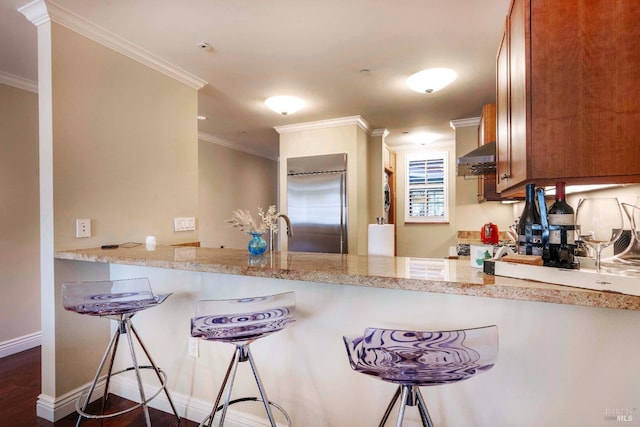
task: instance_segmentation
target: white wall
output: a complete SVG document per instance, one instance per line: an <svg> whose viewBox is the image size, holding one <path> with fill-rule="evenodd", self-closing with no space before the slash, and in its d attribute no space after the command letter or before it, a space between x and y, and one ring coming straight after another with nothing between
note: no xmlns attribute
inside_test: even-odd
<svg viewBox="0 0 640 427"><path fill-rule="evenodd" d="M639 196L640 198L640 184L634 184L632 185L618 186L595 191L570 194L566 197L567 202L575 209L577 208L579 200L586 197L617 197L620 203L625 203L635 205ZM625 224L628 229L628 222L625 215Z"/></svg>
<svg viewBox="0 0 640 427"><path fill-rule="evenodd" d="M188 408L191 419L200 421L198 410L207 410L217 392L233 349L228 343L200 342L200 357L188 356L189 319L197 299L245 297L294 290L297 298L297 321L282 331L253 343L252 350L270 399L282 405L288 412L295 426L323 427L346 426L360 427L377 425L396 386L350 370L341 336L362 334L367 326L383 326L391 328L437 330L497 324L499 331L499 355L495 368L472 379L455 384L423 388L423 393L435 425L453 427L505 427L574 426L607 427L613 423L604 419L606 409L637 408L640 391L640 342L635 338L640 322L640 312L488 298L349 286L137 267L111 265L112 278L149 276L162 292L175 292L165 303L136 317L137 326L153 348L163 348L156 360L167 372L171 391L181 410ZM241 366L234 392L254 395L255 389L246 366ZM409 408L405 425L420 425L416 409ZM265 419L259 405L244 409ZM127 390L135 394L135 386Z"/></svg>
<svg viewBox="0 0 640 427"><path fill-rule="evenodd" d="M566 201L574 208L576 212L580 198L593 197L617 197L620 203L625 203L634 205L639 201L637 197L640 197L640 184L635 184L631 185L620 186L594 191L573 194L567 195ZM606 259L606 258L614 255L614 245L611 245L602 251L602 259ZM630 223L624 209L622 209L622 213L624 221L624 229L631 229Z"/></svg>
<svg viewBox="0 0 640 427"><path fill-rule="evenodd" d="M0 303L0 356L2 356L2 344L11 340L11 348L6 348L9 355L13 348L25 349L13 341L22 340L25 336L40 333L40 274L39 257L38 134L38 94L0 84L0 290L2 296Z"/></svg>
<svg viewBox="0 0 640 427"><path fill-rule="evenodd" d="M198 146L199 202L199 239L203 247L247 248L249 236L228 226L224 221L231 218L234 209L248 209L258 221L257 208L260 207L266 211L270 205L277 205L277 163L278 162L201 140ZM283 230L284 221L280 225ZM266 234L265 240L269 241Z"/></svg>
<svg viewBox="0 0 640 427"><path fill-rule="evenodd" d="M604 189L578 192L571 194L567 194L566 199L567 203L576 211L579 202L581 198L592 197L617 197L620 203L625 203L635 205L640 194L640 184L631 184L629 185L622 185L610 187ZM524 206L524 202L522 202L512 205L514 217L519 217ZM602 260L614 255L614 247L612 245L607 248L603 249L602 256ZM623 209L624 229L631 229L629 221ZM550 208L553 201L553 197L547 197L547 207Z"/></svg>

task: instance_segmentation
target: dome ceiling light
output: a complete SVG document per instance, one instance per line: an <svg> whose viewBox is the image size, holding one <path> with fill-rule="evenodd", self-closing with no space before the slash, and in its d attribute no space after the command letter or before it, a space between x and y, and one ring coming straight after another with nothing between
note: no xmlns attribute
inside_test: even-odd
<svg viewBox="0 0 640 427"><path fill-rule="evenodd" d="M413 90L420 93L431 93L436 92L447 86L457 78L457 73L451 69L445 68L433 68L429 69L423 70L412 75L407 79L407 85Z"/></svg>
<svg viewBox="0 0 640 427"><path fill-rule="evenodd" d="M265 100L265 103L269 108L277 113L284 115L292 114L300 110L305 106L305 102L300 98L292 96L274 96Z"/></svg>

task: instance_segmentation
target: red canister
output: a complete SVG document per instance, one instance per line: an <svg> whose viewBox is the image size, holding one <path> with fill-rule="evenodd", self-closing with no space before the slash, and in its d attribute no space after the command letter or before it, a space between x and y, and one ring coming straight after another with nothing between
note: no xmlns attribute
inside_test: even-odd
<svg viewBox="0 0 640 427"><path fill-rule="evenodd" d="M492 223L488 223L483 225L480 232L481 236L481 240L483 244L499 244L499 233L497 225Z"/></svg>

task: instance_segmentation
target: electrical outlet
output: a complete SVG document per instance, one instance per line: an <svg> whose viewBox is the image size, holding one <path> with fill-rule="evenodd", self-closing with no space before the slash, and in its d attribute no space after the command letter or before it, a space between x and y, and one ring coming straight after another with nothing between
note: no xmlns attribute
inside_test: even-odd
<svg viewBox="0 0 640 427"><path fill-rule="evenodd" d="M174 231L178 232L183 231L195 231L195 217L175 217L174 220Z"/></svg>
<svg viewBox="0 0 640 427"><path fill-rule="evenodd" d="M199 338L191 337L189 337L188 350L188 354L193 357L199 357Z"/></svg>
<svg viewBox="0 0 640 427"><path fill-rule="evenodd" d="M76 238L86 238L91 237L91 220L89 219L76 219Z"/></svg>

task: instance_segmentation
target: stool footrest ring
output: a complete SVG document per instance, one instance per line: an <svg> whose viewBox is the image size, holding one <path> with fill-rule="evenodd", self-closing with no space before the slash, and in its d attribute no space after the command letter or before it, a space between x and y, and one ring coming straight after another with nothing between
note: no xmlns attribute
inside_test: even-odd
<svg viewBox="0 0 640 427"><path fill-rule="evenodd" d="M263 400L257 397L242 397L230 401L228 407L236 403L247 402L263 402ZM215 414L223 409L224 404L220 405L205 418L199 425L199 427L208 426L210 421L215 415ZM289 416L287 412L278 404L274 402L269 401L269 405L277 409L285 418L289 427L291 426L291 421Z"/></svg>
<svg viewBox="0 0 640 427"><path fill-rule="evenodd" d="M128 413L147 404L161 393L166 388L167 375L162 369L158 368L157 371L162 378L161 384L156 392L151 396L146 399L146 400L128 408L115 413L105 414L92 414L88 413L81 408L80 402L86 398L87 392L82 393L79 399L76 400L76 410L80 416L90 419L104 419L114 417ZM129 367L113 373L112 372L111 377L116 375L135 370L135 367ZM139 366L138 369L154 369L154 367L150 365L143 366Z"/></svg>

